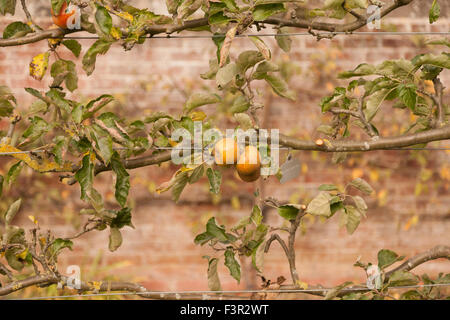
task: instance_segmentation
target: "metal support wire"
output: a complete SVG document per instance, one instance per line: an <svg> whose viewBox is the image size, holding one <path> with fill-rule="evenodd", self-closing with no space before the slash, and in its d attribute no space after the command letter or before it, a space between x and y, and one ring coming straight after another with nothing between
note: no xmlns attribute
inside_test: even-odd
<svg viewBox="0 0 450 320"><path fill-rule="evenodd" d="M450 150L450 147L435 147L415 148L411 147L411 148L406 147L404 148L392 148L381 151L410 151L412 150L421 151L445 151ZM29 154L38 153L51 152L47 150L37 150L35 151L24 151L4 152L0 152L0 156L5 156L17 154ZM205 149L195 148L185 148L163 147L157 147L152 150L175 150L182 151L186 150L197 151L205 151ZM282 150L303 151L317 151L315 150L296 150L291 148L285 147L280 147L276 148L269 148L275 150ZM113 149L118 151L122 150L129 150L126 148L115 148ZM361 152L363 151L356 150L354 151L341 151L344 152L350 152L352 153ZM368 150L371 151L379 151L381 150ZM339 150L334 152L340 152Z"/></svg>
<svg viewBox="0 0 450 320"><path fill-rule="evenodd" d="M426 35L439 35L443 36L450 35L450 32L350 32L319 32L313 36L329 35L366 36L368 35L373 36L403 36ZM225 36L225 34L201 35L174 35L169 34L165 35L147 35L140 38L155 39L203 39L220 38ZM299 32L295 33L275 34L276 33L262 34L256 33L235 35L236 38L243 38L255 36L262 37L289 36L311 36L311 33L307 32ZM64 39L77 39L96 40L100 38L97 36L65 36ZM51 38L58 39L62 37L53 37Z"/></svg>
<svg viewBox="0 0 450 320"><path fill-rule="evenodd" d="M90 297L102 296L139 295L151 294L160 295L161 299L168 295L175 295L175 299L180 299L182 295L203 295L203 299L212 298L207 295L226 294L239 294L262 293L301 293L322 292L332 290L335 288L314 288L312 289L288 289L284 290L280 289L260 290L233 290L213 291L209 290L203 291L147 291L136 293L138 292L122 292L100 293L88 294L70 295L35 297L16 299L8 299L11 300L37 300L60 299L67 298ZM450 283L440 283L438 284L427 284L419 285L401 286L389 287L389 289L406 289L430 287L445 287L450 286ZM347 287L339 291L341 292L370 291L371 289L364 287L355 287L357 288Z"/></svg>

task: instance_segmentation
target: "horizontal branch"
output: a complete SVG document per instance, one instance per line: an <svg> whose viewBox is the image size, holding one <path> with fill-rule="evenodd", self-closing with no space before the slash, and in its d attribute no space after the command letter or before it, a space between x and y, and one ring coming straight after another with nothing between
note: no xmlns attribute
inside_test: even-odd
<svg viewBox="0 0 450 320"><path fill-rule="evenodd" d="M297 150L331 152L364 152L380 150L389 150L398 149L415 145L450 139L450 124L444 127L432 129L418 133L393 137L380 138L376 140L360 141L351 141L347 140L333 141L319 145L312 141L299 139L292 137L280 134L279 139L279 145ZM171 151L169 150L158 154L123 160L122 163L126 169L134 169L162 163L171 160ZM105 171L109 171L112 169L110 165L98 164L95 169L95 175ZM77 182L72 178L68 183L71 185ZM78 171L76 167L72 172Z"/></svg>
<svg viewBox="0 0 450 320"><path fill-rule="evenodd" d="M352 32L365 26L368 22L368 17L362 16L351 23L339 24L324 22L312 22L309 20L304 19L298 20L289 20L281 18L270 18L265 20L264 23L277 25L316 30L332 32ZM391 5L382 10L380 14L380 18L384 17L396 9L403 6L410 4L413 0L395 0Z"/></svg>
<svg viewBox="0 0 450 320"><path fill-rule="evenodd" d="M127 282L111 282L105 281L98 285L98 282L81 282L78 293L89 292L94 292L98 293L102 292L117 293L123 292L134 293L139 296L147 299L170 300L176 299L183 300L187 299L192 300L202 300L206 298L224 297L220 295L216 296L211 294L207 297L203 294L199 293L188 293L184 294L176 293L149 292L149 290L140 284ZM409 271L422 264L432 260L443 258L450 259L450 246L439 245L438 246L419 254L409 259L399 266L386 273L385 282L387 282L390 275L399 270L404 271ZM60 281L67 286L69 278L62 276L60 280L54 275L40 275L27 278L23 280L12 282L5 286L0 288L0 296L4 296L31 286L45 286L58 283ZM330 289L325 288L318 286L310 287L311 290L302 290L302 293L320 296L325 296ZM355 287L348 287L341 291L337 296L342 296L351 293L360 293L369 292L370 289L360 286ZM288 293L300 288L296 285L282 285L278 290L285 291ZM277 240L283 246L283 241L278 236L272 236L265 249L266 253L272 241ZM267 289L268 294L271 289ZM237 299L243 297L233 297Z"/></svg>
<svg viewBox="0 0 450 320"><path fill-rule="evenodd" d="M12 282L5 286L1 287L0 288L0 296L4 296L23 289L27 287L43 285L49 284L47 285L53 284L58 282L58 279L53 275L40 275L31 277L18 281Z"/></svg>
<svg viewBox="0 0 450 320"><path fill-rule="evenodd" d="M431 260L435 260L440 258L444 258L450 260L450 246L439 245L425 252L419 254L409 259L397 267L393 269L386 273L386 279L388 279L394 272L399 271L409 271L421 264Z"/></svg>
<svg viewBox="0 0 450 320"><path fill-rule="evenodd" d="M279 141L280 145L291 148L295 150L311 150L327 152L363 152L379 150L387 150L413 146L413 145L429 143L435 141L446 140L450 139L450 126L448 125L444 127L433 129L413 134L404 135L393 137L380 138L368 141L352 141L348 140L330 141L321 145L317 145L315 142L302 140L284 135L280 135Z"/></svg>
<svg viewBox="0 0 450 320"><path fill-rule="evenodd" d="M352 22L344 24L340 24L325 22L318 22L305 19L294 19L292 20L280 18L269 18L263 21L257 23L261 23L280 26L286 26L305 29L334 32L351 32L363 27L368 23L367 17L361 17ZM0 47L16 46L28 44L51 38L58 38L70 33L80 32L84 30L64 30L59 28L37 32L22 37L9 39L0 39ZM189 29L197 28L209 25L208 17L196 19L185 21L181 24L159 25L150 25L145 30L146 34L151 36L164 33L168 35L176 32L180 32ZM382 10L380 16L383 17L400 7L408 4L415 0L395 0L393 4Z"/></svg>

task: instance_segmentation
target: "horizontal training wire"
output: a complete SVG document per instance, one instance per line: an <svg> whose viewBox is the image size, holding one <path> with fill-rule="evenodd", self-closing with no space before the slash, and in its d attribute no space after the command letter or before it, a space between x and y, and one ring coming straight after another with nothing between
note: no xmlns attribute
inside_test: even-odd
<svg viewBox="0 0 450 320"><path fill-rule="evenodd" d="M213 291L209 290L203 291L147 291L136 293L138 292L121 292L103 293L91 294L69 295L39 297L37 297L14 299L7 299L10 300L43 300L50 299L71 298L84 297L107 296L132 295L140 295L151 294L160 295L161 299L168 295L173 295L181 297L181 295L193 295L200 294L204 295L211 294L228 294L251 293L301 293L322 292L331 290L335 288L315 288L311 289L288 289L284 290L280 289L266 290L231 290ZM440 283L438 284L429 284L417 285L403 286L389 287L389 289L405 289L431 287L443 287L450 286L450 283ZM359 287L353 288L349 287L341 290L343 292L366 291L371 289L365 287Z"/></svg>
<svg viewBox="0 0 450 320"><path fill-rule="evenodd" d="M313 35L315 36L334 35L365 35L388 36L428 35L450 35L450 32L353 32L351 33L347 32L321 32ZM141 38L166 39L205 39L225 37L225 34L203 35L171 35L148 35ZM236 35L235 37L239 38L243 38L255 36L262 37L289 36L311 36L312 34L308 32L299 32L297 33L291 33L277 34L273 33L267 34L256 34L258 33ZM90 39L95 40L100 38L97 36L65 36L64 39ZM61 37L52 37L50 38L57 39Z"/></svg>
<svg viewBox="0 0 450 320"><path fill-rule="evenodd" d="M344 151L349 152L355 153L353 152L372 151L408 151L413 150L422 151L445 151L449 150L450 152L450 147L436 148L428 147L430 148L410 148L407 147L403 148L393 148L382 150L360 150ZM46 150L37 150L35 151L22 151L4 152L0 152L0 156L5 156L17 154L29 154L36 153L51 152ZM183 151L187 150L196 151L203 151L206 149L194 148L184 148L162 147L157 147L153 150L176 150ZM298 150L293 148L285 147L281 147L277 148L269 148L272 150L280 150L301 151L318 151L316 150ZM115 150L129 150L126 148L112 148Z"/></svg>

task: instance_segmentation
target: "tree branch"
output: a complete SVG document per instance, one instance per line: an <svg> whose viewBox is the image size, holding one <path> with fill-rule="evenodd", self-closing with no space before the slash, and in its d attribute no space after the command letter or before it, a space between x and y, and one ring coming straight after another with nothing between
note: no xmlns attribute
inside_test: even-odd
<svg viewBox="0 0 450 320"><path fill-rule="evenodd" d="M395 272L400 270L403 271L409 271L422 264L428 261L443 258L450 260L450 246L439 245L429 250L419 254L409 259L403 263L399 266L393 269L386 273L386 280L388 280L391 275Z"/></svg>
<svg viewBox="0 0 450 320"><path fill-rule="evenodd" d="M344 24L338 24L323 22L312 22L309 20L291 20L280 18L270 18L258 23L262 23L280 26L287 26L305 29L334 32L352 32L366 25L367 23L367 17L359 17L356 21ZM37 42L45 39L62 37L67 34L82 31L84 30L74 30L52 29L35 33L22 37L10 39L0 39L0 47L15 46ZM165 33L169 36L173 33L182 31L188 29L206 26L209 25L208 18L202 18L185 21L181 24L171 25L151 25L146 27L145 30L146 34L151 36L158 34ZM406 5L415 0L396 0L393 4L383 10L382 11L380 16L383 17L398 8Z"/></svg>
<svg viewBox="0 0 450 320"><path fill-rule="evenodd" d="M434 95L437 108L437 123L438 127L443 126L445 123L445 113L443 99L443 92L445 88L439 78L436 77L433 81L435 91L435 95Z"/></svg>
<svg viewBox="0 0 450 320"><path fill-rule="evenodd" d="M369 141L352 141L348 140L330 141L330 144L317 145L311 141L300 140L295 138L283 135L280 135L279 139L280 145L297 150L311 150L327 152L355 152L359 151L364 152L378 150L388 150L412 146L418 144L428 143L433 141L446 140L450 139L450 126L448 125L443 127L429 130L413 134L405 135L394 137L387 137Z"/></svg>

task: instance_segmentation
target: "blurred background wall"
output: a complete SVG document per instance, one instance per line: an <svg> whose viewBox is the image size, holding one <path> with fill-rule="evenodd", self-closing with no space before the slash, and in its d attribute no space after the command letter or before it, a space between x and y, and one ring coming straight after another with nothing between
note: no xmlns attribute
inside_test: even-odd
<svg viewBox="0 0 450 320"><path fill-rule="evenodd" d="M385 247L409 257L439 244L450 244L450 151L380 151L353 155L341 164L332 164L331 155L314 152L294 152L302 165L301 176L282 185L275 177L249 184L241 183L231 170L224 172L221 196L211 196L206 180L186 188L178 204L171 201L169 194L156 194L156 186L170 178L177 167L166 163L158 167L141 168L131 171L130 202L133 208L133 223L136 229L126 228L123 233L123 245L115 253L108 253L108 232L93 232L76 241L72 252L68 251L61 255L62 273L69 264L80 264L83 280L97 280L106 277L140 282L151 290L190 290L207 289L207 262L201 256L213 253L207 248L194 245L193 238L202 231L207 220L213 215L221 224L230 225L243 216L249 214L254 202L253 192L258 188L262 195L275 197L283 201L303 203L314 196L321 183L344 184L354 178L361 177L369 181L376 191L375 195L366 198L369 207L368 216L352 236L338 226L337 217L325 222L315 219L306 219L304 231L297 239L297 262L301 281L332 287L344 281L365 281L365 272L352 266L360 255L363 261L376 262L377 251ZM210 39L151 39L127 53L118 45L114 45L106 56L98 56L95 73L88 78L81 68L81 61L76 61L79 68L79 89L73 94L80 98L90 98L111 92L117 98L113 108L134 118L159 110L180 113L188 93L203 86L214 86L211 82L201 80L199 74L208 70L208 62L215 54L215 47ZM290 85L297 91L298 99L293 103L274 96L267 87L261 87L261 98L267 106L261 115L267 128L280 128L282 133L308 139L319 137L316 128L330 119L320 113L319 101L337 85L346 83L336 80L337 72L355 68L361 62L377 63L387 59L411 58L418 54L443 48L432 48L425 45L423 36L368 36L352 35L317 42L312 36L293 37L292 50L288 55L277 49L274 39L265 38L273 50L274 59L296 63ZM15 223L31 227L27 215L35 215L44 229L49 227L56 235L67 236L75 233L85 220L77 213L85 206L79 199L79 187L60 184L56 174L36 175L25 167L14 188L6 191L0 202L3 211L18 195L25 200ZM28 66L33 56L47 50L47 41L19 47L0 48L0 84L9 86L15 94L22 109L28 108L33 100L22 88L32 87L44 90L51 82L50 76L39 82L28 76ZM441 19L429 26L427 14L432 0L405 7L381 20L385 31L450 31L448 4L441 0ZM384 105L385 110L376 117L382 136L402 133L413 119L405 118L403 111ZM265 262L265 274L272 280L281 275L289 279L287 262L278 244L274 244ZM239 286L222 265L219 270L224 289L251 288L260 283L251 272L247 272ZM33 1L32 8L36 22L43 26L51 26L47 1ZM109 173L102 173L96 188L102 190L107 201L114 202L114 177ZM449 270L448 262L434 261L421 266L418 272L432 275ZM225 108L216 113L213 106L204 109L222 128L232 127ZM244 48L253 49L249 40L240 38L233 43L231 53L234 57ZM274 225L283 223L276 212L268 210L266 220ZM130 1L164 14L163 6L140 1ZM0 158L0 170L3 175L15 161L8 158ZM0 30L15 20L8 16L0 18ZM450 75L447 70L443 75L443 84L450 89ZM84 53L93 40L81 40ZM66 59L74 59L61 48L60 55ZM450 147L449 141L437 145ZM3 131L7 123L1 123ZM355 135L355 139L366 137Z"/></svg>

